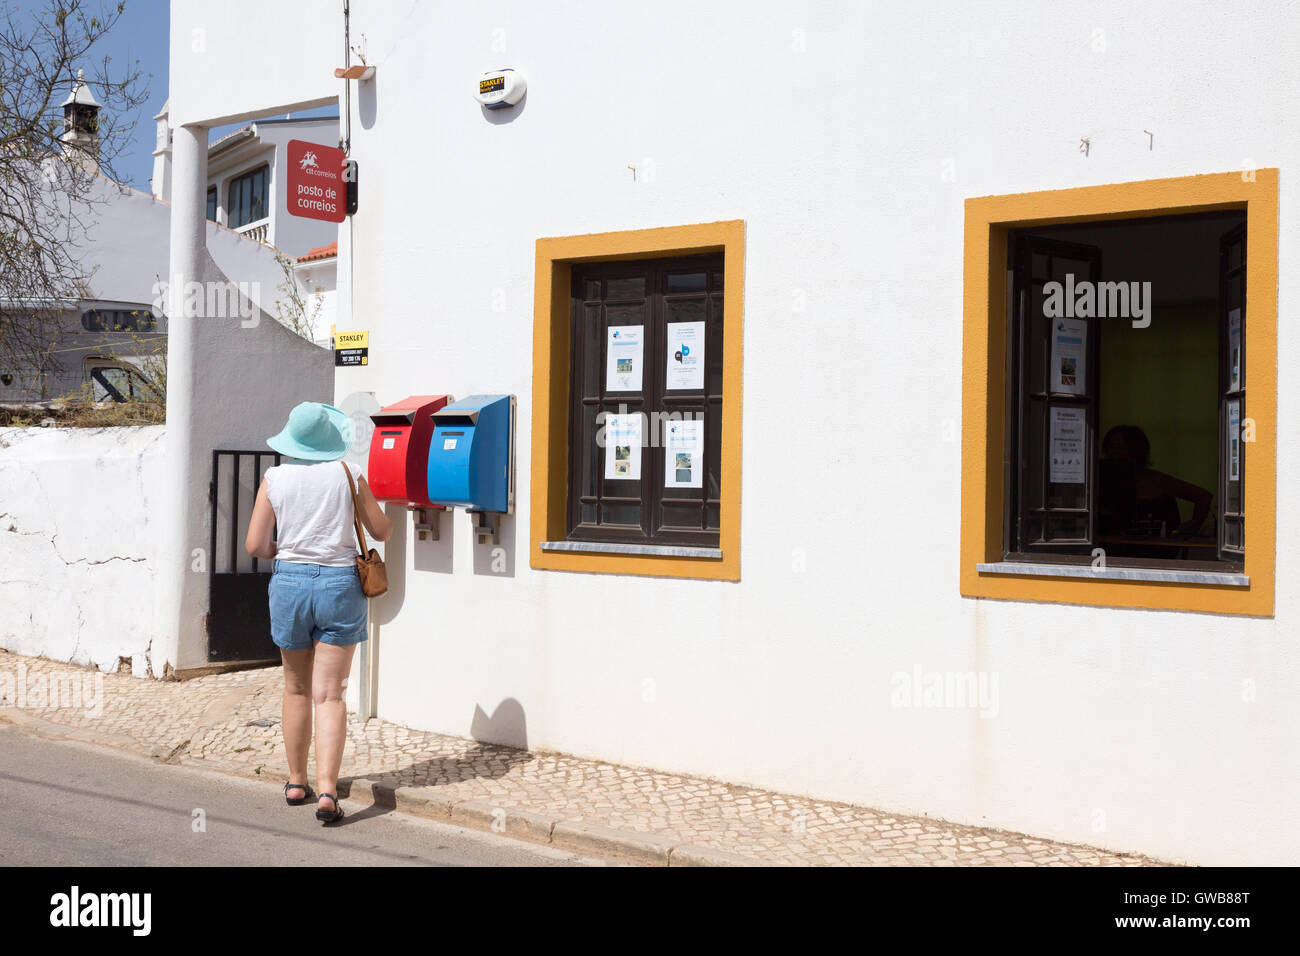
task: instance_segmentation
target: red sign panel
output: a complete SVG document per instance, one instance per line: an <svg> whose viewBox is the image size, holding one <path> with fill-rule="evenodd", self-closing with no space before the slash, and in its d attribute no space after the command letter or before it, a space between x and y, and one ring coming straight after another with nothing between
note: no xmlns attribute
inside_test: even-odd
<svg viewBox="0 0 1300 956"><path fill-rule="evenodd" d="M342 149L292 139L287 146L288 186L286 191L287 211L295 216L342 223L346 216L346 186L343 176L345 154Z"/></svg>

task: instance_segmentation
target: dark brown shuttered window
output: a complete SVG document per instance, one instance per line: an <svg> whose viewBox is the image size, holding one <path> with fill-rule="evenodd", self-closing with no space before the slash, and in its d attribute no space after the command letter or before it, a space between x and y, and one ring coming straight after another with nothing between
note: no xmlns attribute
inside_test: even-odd
<svg viewBox="0 0 1300 956"><path fill-rule="evenodd" d="M570 451L567 512L569 540L621 544L717 547L719 539L723 354L723 258L722 254L649 260L635 260L575 265L572 271L572 340L570 400ZM606 414L643 415L639 477L607 478L607 452L621 463L623 451L597 443ZM607 389L610 328L641 327L643 340L640 390ZM680 323L704 323L701 387L670 388L668 347L680 331L669 328ZM702 421L704 435L699 447L700 462L679 458L664 446L674 422ZM697 473L701 487L673 487ZM666 475L665 454L675 469Z"/></svg>

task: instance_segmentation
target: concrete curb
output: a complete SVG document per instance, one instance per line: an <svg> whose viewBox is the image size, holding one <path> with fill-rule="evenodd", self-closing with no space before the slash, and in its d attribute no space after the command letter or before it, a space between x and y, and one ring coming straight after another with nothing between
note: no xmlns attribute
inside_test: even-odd
<svg viewBox="0 0 1300 956"><path fill-rule="evenodd" d="M673 848L669 856L668 865L672 867L730 867L783 866L783 864L755 860L723 849L697 844L687 844Z"/></svg>
<svg viewBox="0 0 1300 956"><path fill-rule="evenodd" d="M554 825L551 841L552 845L574 850L617 856L649 865L668 866L672 844L652 834L625 831L582 820L561 820Z"/></svg>
<svg viewBox="0 0 1300 956"><path fill-rule="evenodd" d="M508 808L482 801L464 801L452 805L450 818L453 822L538 843L551 844L555 822L552 818L534 812Z"/></svg>

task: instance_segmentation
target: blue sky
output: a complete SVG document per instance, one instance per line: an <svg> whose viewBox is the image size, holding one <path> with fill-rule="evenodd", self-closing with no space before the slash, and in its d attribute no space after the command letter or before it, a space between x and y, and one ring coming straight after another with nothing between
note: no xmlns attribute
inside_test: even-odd
<svg viewBox="0 0 1300 956"><path fill-rule="evenodd" d="M126 0L125 9L116 27L92 49L91 55L96 62L106 56L111 58L110 70L115 73L125 72L129 64L138 63L149 100L132 115L119 118L122 123L135 123L135 134L129 147L114 163L115 171L132 185L147 192L152 171L154 136L154 116L166 101L168 81L168 40L169 6L167 0ZM11 13L16 21L44 12L48 7L46 0L3 0L6 13ZM96 0L91 0L89 7L97 8Z"/></svg>
<svg viewBox="0 0 1300 956"><path fill-rule="evenodd" d="M148 96L147 101L131 115L117 118L124 125L135 124L130 144L114 162L115 172L129 184L144 191L150 191L155 137L154 118L168 98L169 43L169 0L125 0L125 9L115 28L98 43L90 54L96 63L105 56L111 57L110 71L117 73L124 72L130 64L138 64ZM15 20L40 13L49 7L47 0L2 0L6 14L12 13ZM297 115L335 115L338 109L329 107ZM237 127L229 126L211 130L210 140L214 141L225 132ZM88 0L88 8L99 7L98 0Z"/></svg>

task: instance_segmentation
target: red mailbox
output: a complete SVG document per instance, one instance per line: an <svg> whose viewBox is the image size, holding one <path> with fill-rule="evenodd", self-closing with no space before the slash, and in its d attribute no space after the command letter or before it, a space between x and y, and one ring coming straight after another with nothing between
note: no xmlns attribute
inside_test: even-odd
<svg viewBox="0 0 1300 956"><path fill-rule="evenodd" d="M367 480L376 500L400 502L413 510L442 509L428 500L427 463L434 425L431 415L453 400L450 395L416 395L382 409L371 417L375 426L370 447Z"/></svg>

